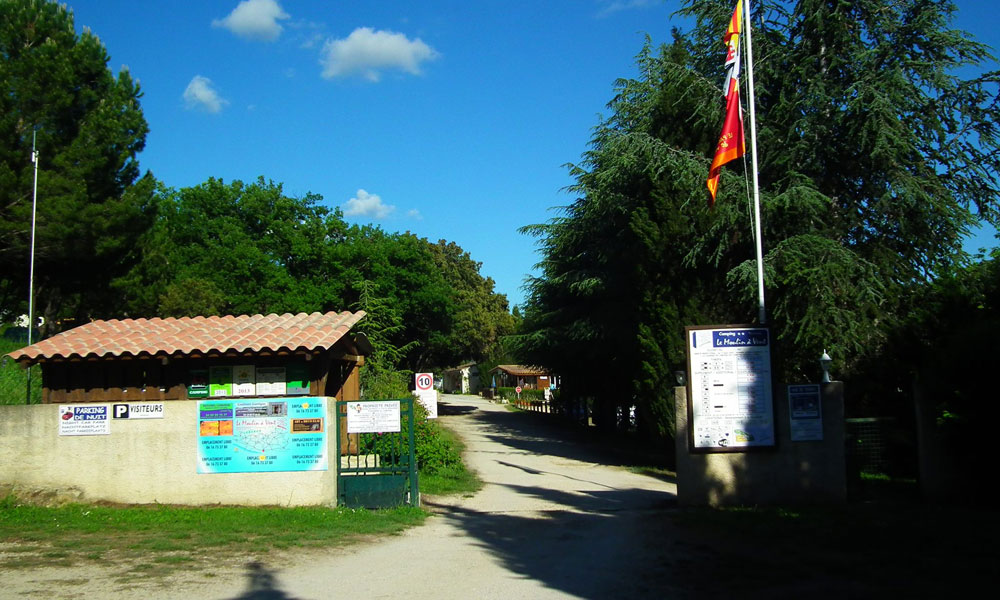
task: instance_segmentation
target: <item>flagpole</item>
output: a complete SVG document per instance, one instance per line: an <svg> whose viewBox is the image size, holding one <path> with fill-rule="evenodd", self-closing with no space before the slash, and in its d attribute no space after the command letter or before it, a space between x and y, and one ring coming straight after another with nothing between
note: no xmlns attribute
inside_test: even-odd
<svg viewBox="0 0 1000 600"><path fill-rule="evenodd" d="M759 323L763 326L766 322L766 313L764 295L764 278L761 225L756 136L755 102L754 93L753 56L751 37L751 25L750 0L742 0L744 4L744 15L747 55L747 61L749 104L751 139L751 156L753 176L754 206L758 292L759 303L758 310Z"/></svg>

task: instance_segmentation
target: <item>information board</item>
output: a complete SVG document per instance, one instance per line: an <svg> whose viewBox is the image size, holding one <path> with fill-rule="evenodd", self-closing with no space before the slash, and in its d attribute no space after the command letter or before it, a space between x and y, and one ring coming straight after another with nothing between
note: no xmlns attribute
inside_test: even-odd
<svg viewBox="0 0 1000 600"><path fill-rule="evenodd" d="M823 437L823 429L820 386L815 384L788 385L788 392L790 427L790 436L792 441L821 441Z"/></svg>
<svg viewBox="0 0 1000 600"><path fill-rule="evenodd" d="M198 402L198 473L268 472L328 470L326 419L328 397L285 398L208 400Z"/></svg>
<svg viewBox="0 0 1000 600"><path fill-rule="evenodd" d="M774 415L771 384L770 337L767 327L687 327L689 386L689 420L690 442L694 450L713 451L730 451L775 445Z"/></svg>
<svg viewBox="0 0 1000 600"><path fill-rule="evenodd" d="M361 401L347 403L347 433L373 433L400 432L400 401Z"/></svg>

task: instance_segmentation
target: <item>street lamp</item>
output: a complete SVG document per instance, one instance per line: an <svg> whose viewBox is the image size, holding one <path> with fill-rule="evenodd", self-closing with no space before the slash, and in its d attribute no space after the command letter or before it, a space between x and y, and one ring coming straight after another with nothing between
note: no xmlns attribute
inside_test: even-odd
<svg viewBox="0 0 1000 600"><path fill-rule="evenodd" d="M830 366L832 362L831 358L824 349L822 356L819 359L820 366L823 372L822 383L831 383L829 371Z"/></svg>

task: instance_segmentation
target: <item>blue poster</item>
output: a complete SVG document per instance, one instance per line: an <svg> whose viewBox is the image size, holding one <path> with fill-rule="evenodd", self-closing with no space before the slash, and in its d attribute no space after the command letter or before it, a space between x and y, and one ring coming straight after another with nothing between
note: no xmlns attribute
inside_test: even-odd
<svg viewBox="0 0 1000 600"><path fill-rule="evenodd" d="M328 470L326 415L328 397L298 397L237 400L207 400L198 402L198 473L274 472Z"/></svg>

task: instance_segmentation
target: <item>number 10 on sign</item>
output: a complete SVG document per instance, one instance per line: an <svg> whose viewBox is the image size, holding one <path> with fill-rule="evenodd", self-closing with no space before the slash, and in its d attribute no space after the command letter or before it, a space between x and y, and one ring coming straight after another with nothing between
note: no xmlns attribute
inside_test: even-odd
<svg viewBox="0 0 1000 600"><path fill-rule="evenodd" d="M433 373L419 373L415 375L416 387L417 391L427 391L432 389L433 385Z"/></svg>

